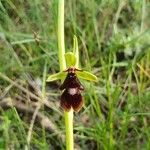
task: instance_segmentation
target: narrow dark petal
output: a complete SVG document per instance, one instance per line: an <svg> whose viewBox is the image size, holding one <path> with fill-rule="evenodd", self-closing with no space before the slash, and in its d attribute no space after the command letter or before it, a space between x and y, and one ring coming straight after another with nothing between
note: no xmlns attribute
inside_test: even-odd
<svg viewBox="0 0 150 150"><path fill-rule="evenodd" d="M68 73L66 78L65 79L63 83L60 87L60 90L62 90L70 88L80 88L78 89L83 90L84 89L82 85L77 77L75 73Z"/></svg>

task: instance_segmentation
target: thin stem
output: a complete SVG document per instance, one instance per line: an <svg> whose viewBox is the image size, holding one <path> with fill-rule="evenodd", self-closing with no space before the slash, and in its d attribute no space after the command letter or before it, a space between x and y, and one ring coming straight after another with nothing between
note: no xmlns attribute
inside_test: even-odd
<svg viewBox="0 0 150 150"><path fill-rule="evenodd" d="M65 54L65 50L64 37L64 0L59 0L58 5L58 51L59 61L60 67L60 71L62 71L66 69L66 64L64 54Z"/></svg>
<svg viewBox="0 0 150 150"><path fill-rule="evenodd" d="M73 109L72 109L68 112L64 111L65 122L66 128L66 150L73 150L74 148L73 132Z"/></svg>
<svg viewBox="0 0 150 150"><path fill-rule="evenodd" d="M60 71L62 71L66 69L66 64L64 55L65 53L64 35L64 0L59 0L58 3L58 53L59 57ZM64 114L66 129L66 150L73 150L74 146L73 139L73 111L72 108L69 112L65 112L64 110Z"/></svg>

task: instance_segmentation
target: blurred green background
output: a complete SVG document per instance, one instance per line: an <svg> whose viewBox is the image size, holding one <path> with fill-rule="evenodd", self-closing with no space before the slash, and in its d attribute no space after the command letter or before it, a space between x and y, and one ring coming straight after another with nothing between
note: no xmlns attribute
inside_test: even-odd
<svg viewBox="0 0 150 150"><path fill-rule="evenodd" d="M114 149L123 150L150 150L150 2L147 0L65 0L65 43L66 51L72 50L73 44L73 36L76 35L78 39L80 56L80 64L83 69L90 71L98 77L98 84L81 81L85 85L85 90L83 94L85 106L80 112L75 114L74 121L74 128L75 148L78 150L110 150ZM48 75L59 71L57 40L57 6L58 0L0 0L0 149L21 150L21 149L48 150L65 149L65 130L63 112L59 105L59 97L61 93L59 89L60 82L45 83L45 80Z"/></svg>

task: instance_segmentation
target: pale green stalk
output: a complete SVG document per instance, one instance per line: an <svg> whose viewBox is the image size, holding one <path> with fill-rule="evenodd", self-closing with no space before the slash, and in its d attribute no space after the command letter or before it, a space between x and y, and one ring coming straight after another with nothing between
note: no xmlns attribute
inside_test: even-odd
<svg viewBox="0 0 150 150"><path fill-rule="evenodd" d="M66 132L66 150L73 150L74 148L73 132L73 109L72 109L68 112L64 111L65 120Z"/></svg>
<svg viewBox="0 0 150 150"><path fill-rule="evenodd" d="M59 0L58 3L58 51L59 51L58 53L59 57L60 71L62 71L66 69L66 64L64 55L65 53L64 35L64 0ZM66 150L72 150L74 149L73 134L73 111L72 109L68 112L64 111L65 122L66 130Z"/></svg>
<svg viewBox="0 0 150 150"><path fill-rule="evenodd" d="M62 71L66 69L66 64L64 55L65 53L65 49L64 34L64 0L59 0L58 3L58 53L59 59L60 71Z"/></svg>

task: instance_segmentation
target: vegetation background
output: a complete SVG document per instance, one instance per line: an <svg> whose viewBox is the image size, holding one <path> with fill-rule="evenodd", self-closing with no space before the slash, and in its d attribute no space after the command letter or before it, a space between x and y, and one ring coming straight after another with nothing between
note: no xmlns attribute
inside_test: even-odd
<svg viewBox="0 0 150 150"><path fill-rule="evenodd" d="M85 87L84 97L85 105L80 112L75 114L74 123L74 129L75 145L76 149L89 150L98 150L102 149L109 150L113 149L124 150L150 150L150 2L146 0L65 0L65 37L66 51L71 50L73 41L73 34L78 37L80 56L80 64L84 70L89 70L95 74L99 80L97 84L81 81ZM63 112L59 106L59 97L61 93L58 89L61 82L46 83L45 81L48 75L59 71L57 40L57 0L0 0L0 149L20 150L29 148L34 150L65 149L65 132Z"/></svg>

